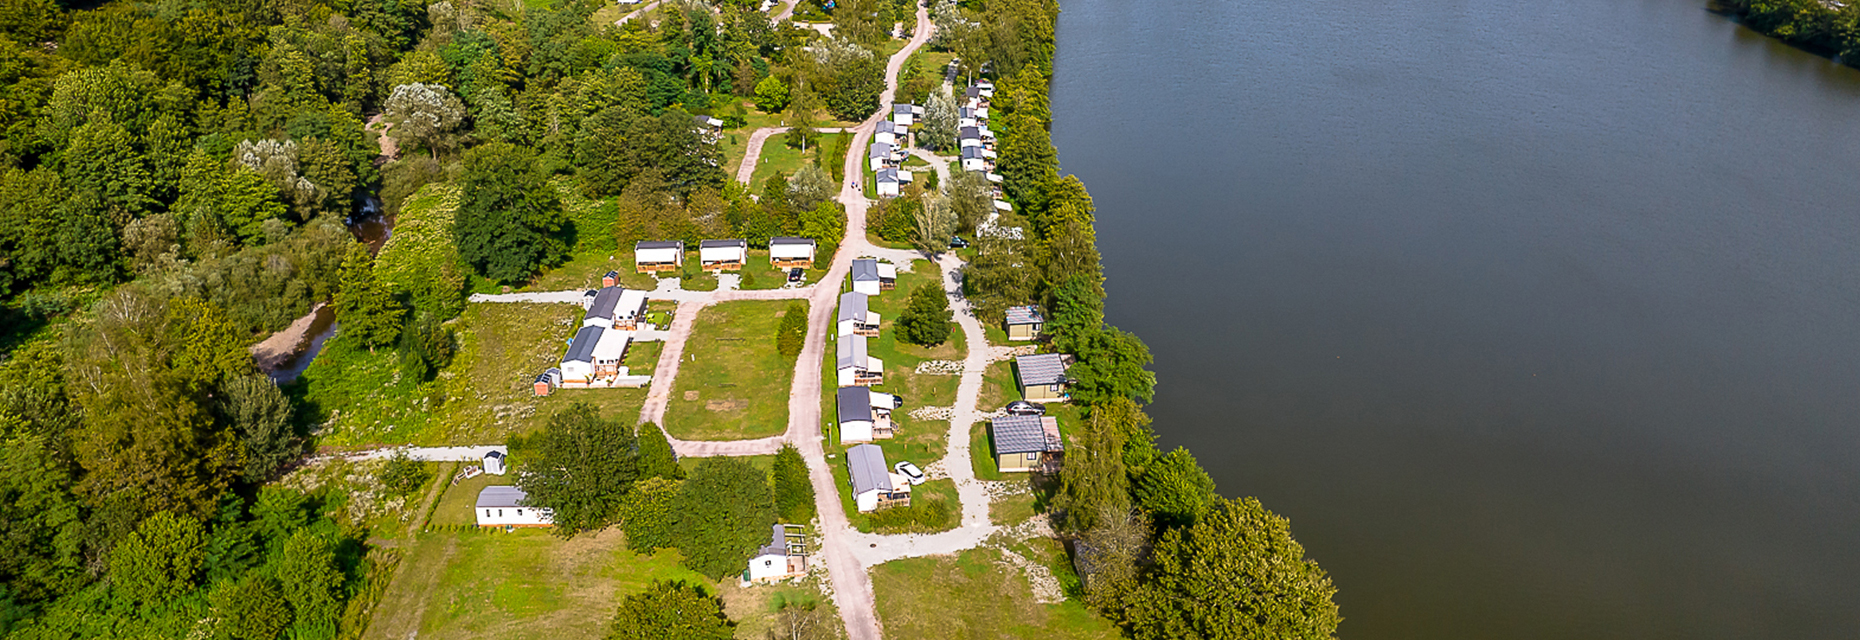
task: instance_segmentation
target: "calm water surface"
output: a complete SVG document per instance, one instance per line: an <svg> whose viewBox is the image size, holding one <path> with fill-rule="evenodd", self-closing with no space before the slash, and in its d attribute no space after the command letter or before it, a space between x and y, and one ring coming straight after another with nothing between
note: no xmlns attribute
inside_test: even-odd
<svg viewBox="0 0 1860 640"><path fill-rule="evenodd" d="M1153 412L1165 446L1190 445L1228 494L1254 494L1283 515L1341 588L1342 636L1354 640L1597 638L1860 638L1860 116L1860 74L1746 32L1691 0L1373 3L1308 0L1133 2L1126 0L1065 0L1054 99L1061 159L1096 195L1113 322L1142 335L1154 349L1161 386Z"/></svg>

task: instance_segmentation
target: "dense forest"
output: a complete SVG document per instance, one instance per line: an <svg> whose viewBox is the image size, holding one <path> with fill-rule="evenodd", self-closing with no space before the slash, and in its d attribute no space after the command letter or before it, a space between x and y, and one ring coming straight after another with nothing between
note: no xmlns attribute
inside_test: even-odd
<svg viewBox="0 0 1860 640"><path fill-rule="evenodd" d="M747 189L726 176L720 140L691 126L693 114L798 127L861 120L879 109L890 24L907 24L914 5L894 0L804 1L804 10L833 20L835 36L775 21L745 0L667 2L659 20L595 21L601 1L482 3L418 0L183 0L91 4L0 0L0 458L0 633L23 638L153 637L332 638L358 635L393 562L370 548L364 497L333 484L284 486L276 481L314 448L322 411L257 371L248 348L326 301L335 307L347 348L394 353L404 376L429 379L445 367L458 341L445 323L463 310L465 293L524 283L577 255L607 254L642 239L810 237L829 255L846 229L844 208L832 199L840 167L820 162ZM1187 451L1159 452L1143 408L1156 384L1141 340L1106 324L1091 197L1076 177L1060 175L1048 103L1058 5L1050 0L933 2L937 49L957 54L960 79L994 78L1000 174L1026 235L980 234L963 287L982 317L995 321L1011 304L1046 303L1054 350L1078 355L1073 401L1089 409L1052 502L1086 561L1090 603L1137 637L1176 637L1261 624L1273 636L1328 637L1338 621L1329 580L1257 501L1223 499ZM766 536L768 522L812 519L803 463L788 451L777 462L772 496L753 472L726 461L679 471L663 441L637 436L621 421L575 409L512 446L570 534L623 523L636 550L677 545L703 575L723 575ZM917 241L977 230L992 204L988 185L962 171L928 198L922 186L872 209L874 234ZM932 106L931 145L952 107L939 70L910 67L898 97ZM349 227L378 204L415 238L386 251L359 241ZM627 600L622 617L696 597L677 584ZM417 489L417 468L388 463L372 481L389 494ZM591 437L628 455L596 460L567 455ZM1187 591L1247 604L1211 612L1170 595ZM550 483L550 469L606 474L604 484ZM729 503L703 499L721 492L762 497ZM420 207L444 201L444 218Z"/></svg>

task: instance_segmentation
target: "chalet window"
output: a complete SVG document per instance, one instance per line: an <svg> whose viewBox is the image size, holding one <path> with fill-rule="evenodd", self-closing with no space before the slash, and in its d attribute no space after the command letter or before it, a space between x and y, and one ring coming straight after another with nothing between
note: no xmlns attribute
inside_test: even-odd
<svg viewBox="0 0 1860 640"><path fill-rule="evenodd" d="M765 567L772 567L772 561L765 561Z"/></svg>
<svg viewBox="0 0 1860 640"><path fill-rule="evenodd" d="M1024 459L1029 462L1037 461L1039 457L1039 453L1024 453Z"/></svg>
<svg viewBox="0 0 1860 640"><path fill-rule="evenodd" d="M523 514L521 509L517 509L515 513L516 513L516 516L521 517Z"/></svg>
<svg viewBox="0 0 1860 640"><path fill-rule="evenodd" d="M498 516L501 517L503 516L503 511L502 509L498 509Z"/></svg>
<svg viewBox="0 0 1860 640"><path fill-rule="evenodd" d="M485 512L485 517L491 517L492 514L490 509L486 509Z"/></svg>

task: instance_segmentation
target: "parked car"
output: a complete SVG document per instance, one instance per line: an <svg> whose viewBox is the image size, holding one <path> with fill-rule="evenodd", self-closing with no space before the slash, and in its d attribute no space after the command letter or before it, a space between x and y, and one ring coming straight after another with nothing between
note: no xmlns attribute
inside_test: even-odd
<svg viewBox="0 0 1860 640"><path fill-rule="evenodd" d="M894 470L898 473L907 477L911 485L920 485L924 483L926 479L922 471L912 463L908 461L901 461L894 466Z"/></svg>
<svg viewBox="0 0 1860 640"><path fill-rule="evenodd" d="M968 248L970 244L959 236L953 236L949 242L949 248L956 249Z"/></svg>
<svg viewBox="0 0 1860 640"><path fill-rule="evenodd" d="M1045 411L1044 406L1022 400L1017 400L1009 403L1004 409L1009 415L1030 416L1043 416Z"/></svg>
<svg viewBox="0 0 1860 640"><path fill-rule="evenodd" d="M788 282L793 283L798 283L803 282L805 278L803 269L799 267L794 267L789 270L788 275Z"/></svg>

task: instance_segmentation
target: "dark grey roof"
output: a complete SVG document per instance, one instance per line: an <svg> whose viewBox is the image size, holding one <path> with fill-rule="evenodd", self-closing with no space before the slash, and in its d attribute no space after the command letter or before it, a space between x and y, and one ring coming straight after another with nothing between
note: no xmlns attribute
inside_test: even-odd
<svg viewBox="0 0 1860 640"><path fill-rule="evenodd" d="M527 494L516 486L484 486L477 499L476 508L505 508L526 506Z"/></svg>
<svg viewBox="0 0 1860 640"><path fill-rule="evenodd" d="M847 450L847 462L852 486L855 494L873 490L888 492L893 490L889 470L880 447L873 444L861 444Z"/></svg>
<svg viewBox="0 0 1860 640"><path fill-rule="evenodd" d="M981 88L977 86L971 86L966 88L964 94L965 97L980 97Z"/></svg>
<svg viewBox="0 0 1860 640"><path fill-rule="evenodd" d="M866 336L855 334L840 338L836 348L836 368L863 368L869 365L869 356L867 348Z"/></svg>
<svg viewBox="0 0 1860 640"><path fill-rule="evenodd" d="M878 182L897 182L899 179L897 168L885 167L876 172L876 178Z"/></svg>
<svg viewBox="0 0 1860 640"><path fill-rule="evenodd" d="M888 120L882 120L876 125L875 133L895 133L895 122Z"/></svg>
<svg viewBox="0 0 1860 640"><path fill-rule="evenodd" d="M619 277L619 272L616 270L611 270L605 273L603 277L611 278L615 278Z"/></svg>
<svg viewBox="0 0 1860 640"><path fill-rule="evenodd" d="M878 281L879 278L876 259L856 259L852 262L851 271L851 279L854 282L867 281Z"/></svg>
<svg viewBox="0 0 1860 640"><path fill-rule="evenodd" d="M486 453L484 457L488 459L490 458L494 458L498 460L503 460L507 457L502 451L492 450Z"/></svg>
<svg viewBox="0 0 1860 640"><path fill-rule="evenodd" d="M779 237L772 237L769 242L770 245L799 245L816 246L816 240L809 238Z"/></svg>
<svg viewBox="0 0 1860 640"><path fill-rule="evenodd" d="M969 118L976 117L976 113L974 109L969 107L959 107L959 118Z"/></svg>
<svg viewBox="0 0 1860 640"><path fill-rule="evenodd" d="M993 440L996 454L1035 453L1058 449L1058 443L1049 443L1044 432L1042 416L1031 416L1009 415L992 419Z"/></svg>
<svg viewBox="0 0 1860 640"><path fill-rule="evenodd" d="M672 241L641 241L636 243L636 251L644 249L661 249L670 248L683 250L683 242L674 240Z"/></svg>
<svg viewBox="0 0 1860 640"><path fill-rule="evenodd" d="M906 103L895 103L893 113L896 114L910 114L914 113L913 109L913 105Z"/></svg>
<svg viewBox="0 0 1860 640"><path fill-rule="evenodd" d="M959 130L959 138L970 138L979 139L981 135L979 127L961 127Z"/></svg>
<svg viewBox="0 0 1860 640"><path fill-rule="evenodd" d="M1036 305L1028 306L1021 306L1011 307L1006 310L1006 323L1011 325L1035 324L1045 322L1040 307Z"/></svg>
<svg viewBox="0 0 1860 640"><path fill-rule="evenodd" d="M587 312L586 317L591 318L598 318L611 320L614 316L614 310L624 292L624 288L617 286L605 287L599 290Z"/></svg>
<svg viewBox="0 0 1860 640"><path fill-rule="evenodd" d="M871 393L868 387L853 386L840 388L837 393L838 421L841 425L853 421L873 421Z"/></svg>
<svg viewBox="0 0 1860 640"><path fill-rule="evenodd" d="M598 326L584 326L577 331L562 362L592 362L594 349L603 332L603 328Z"/></svg>
<svg viewBox="0 0 1860 640"><path fill-rule="evenodd" d="M867 318L869 310L868 303L868 296L863 293L850 291L840 294L837 321L851 320L862 323Z"/></svg>
<svg viewBox="0 0 1860 640"><path fill-rule="evenodd" d="M1022 385L1046 385L1063 383L1065 379L1066 364L1060 354L1037 354L1016 357L1016 361L1019 372L1019 378Z"/></svg>
<svg viewBox="0 0 1860 640"><path fill-rule="evenodd" d="M772 526L772 539L770 543L759 548L756 553L756 557L768 555L787 555L787 548L785 530L782 524L777 523Z"/></svg>
<svg viewBox="0 0 1860 640"><path fill-rule="evenodd" d="M700 249L707 248L718 248L733 247L746 248L747 244L746 240L738 239L721 239L719 240L705 240L700 242Z"/></svg>
<svg viewBox="0 0 1860 640"><path fill-rule="evenodd" d="M882 142L874 142L869 145L868 158L875 158L887 156L893 151L894 146L888 143Z"/></svg>
<svg viewBox="0 0 1860 640"><path fill-rule="evenodd" d="M982 152L982 148L975 146L970 146L961 148L961 159L983 159L986 157Z"/></svg>

